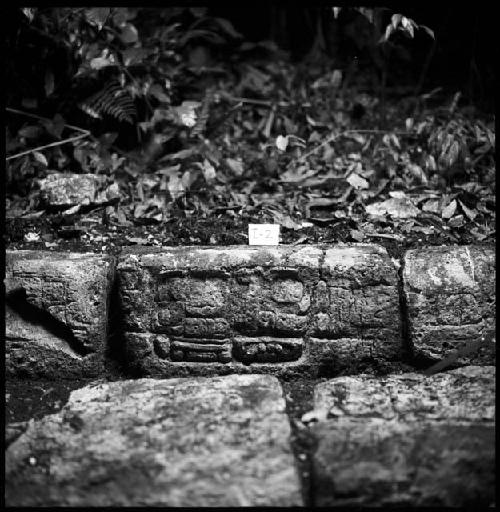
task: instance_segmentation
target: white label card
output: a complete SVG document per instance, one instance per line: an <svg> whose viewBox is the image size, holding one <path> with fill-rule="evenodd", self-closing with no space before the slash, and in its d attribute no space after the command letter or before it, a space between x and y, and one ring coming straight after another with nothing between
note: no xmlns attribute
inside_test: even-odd
<svg viewBox="0 0 500 512"><path fill-rule="evenodd" d="M248 229L249 245L279 245L280 224L249 224Z"/></svg>

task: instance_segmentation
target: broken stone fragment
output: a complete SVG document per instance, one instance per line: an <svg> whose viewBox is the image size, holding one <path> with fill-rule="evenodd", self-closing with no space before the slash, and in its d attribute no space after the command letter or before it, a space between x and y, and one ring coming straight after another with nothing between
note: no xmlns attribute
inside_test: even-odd
<svg viewBox="0 0 500 512"><path fill-rule="evenodd" d="M411 250L406 253L403 275L404 289L408 314L411 340L415 354L435 359L441 359L462 348L468 343L477 341L486 333L495 330L496 307L495 270L495 253L493 248L474 246L462 246L460 247L433 247ZM495 360L495 343L487 343L475 353L460 358L458 362L462 364L492 364Z"/></svg>
<svg viewBox="0 0 500 512"><path fill-rule="evenodd" d="M364 375L337 378L317 385L314 394L314 409L302 420L309 422L318 444L313 457L313 499L316 506L392 506L409 507L418 506L459 507L476 505L481 508L491 506L495 498L495 367L470 366L428 377L413 373L375 377Z"/></svg>
<svg viewBox="0 0 500 512"><path fill-rule="evenodd" d="M94 384L72 392L68 402L60 412L29 423L25 431L12 441L5 454L5 502L7 506L146 506L179 507L302 506L299 478L290 444L290 426L285 410L285 402L279 382L275 377L262 375L232 375L227 377L165 380L143 379Z"/></svg>
<svg viewBox="0 0 500 512"><path fill-rule="evenodd" d="M105 348L107 323L108 299L113 273L113 263L111 258L105 255L35 251L7 251L5 287L6 297L6 370L8 375L56 377L60 378L94 376L102 372Z"/></svg>
<svg viewBox="0 0 500 512"><path fill-rule="evenodd" d="M39 180L40 190L40 196L45 205L51 206L68 207L76 205L87 205L95 202L98 189L100 185L100 179L97 175L91 174L61 174L49 174L46 179Z"/></svg>
<svg viewBox="0 0 500 512"><path fill-rule="evenodd" d="M46 206L59 209L89 205L103 205L117 202L120 198L120 192L117 184L113 183L106 187L105 178L102 176L91 174L82 174L58 173L56 174L49 174L46 179L39 180L41 202Z"/></svg>

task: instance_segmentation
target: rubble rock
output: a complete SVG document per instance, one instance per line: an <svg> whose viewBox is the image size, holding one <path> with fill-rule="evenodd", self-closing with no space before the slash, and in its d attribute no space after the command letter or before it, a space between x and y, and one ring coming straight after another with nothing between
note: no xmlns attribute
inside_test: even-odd
<svg viewBox="0 0 500 512"><path fill-rule="evenodd" d="M492 506L495 499L495 367L470 366L428 377L412 373L375 377L364 375L337 378L317 385L314 394L314 410L308 414L308 419L317 419L312 428L318 443L313 459L313 498L315 506L436 506L453 507Z"/></svg>
<svg viewBox="0 0 500 512"><path fill-rule="evenodd" d="M95 202L100 184L100 180L98 176L93 174L70 174L72 173L62 174L58 173L56 174L49 174L46 179L39 180L40 190L40 196L44 204L55 207L69 207L77 205L87 205Z"/></svg>
<svg viewBox="0 0 500 512"><path fill-rule="evenodd" d="M257 506L302 506L299 478L290 446L290 427L285 411L285 402L279 382L275 377L264 375L233 375L227 377L159 380L149 379L130 380L95 384L73 391L68 402L60 412L30 421L27 427L7 448L5 463L5 501L7 506L188 506L192 507Z"/></svg>

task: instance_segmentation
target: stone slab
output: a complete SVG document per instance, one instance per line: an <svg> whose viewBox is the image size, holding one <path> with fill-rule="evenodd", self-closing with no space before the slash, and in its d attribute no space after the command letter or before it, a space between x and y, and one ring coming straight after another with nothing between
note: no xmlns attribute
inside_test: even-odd
<svg viewBox="0 0 500 512"><path fill-rule="evenodd" d="M368 244L351 244L332 247L310 246L301 247L289 246L268 247L262 246L133 248L125 250L119 258L117 269L127 351L130 366L140 375L176 375L183 372L243 373L268 372L283 374L300 371L315 372L325 351L317 349L317 345L329 344L328 356L334 365L342 363L354 364L357 359L397 359L401 349L401 338L397 272L397 266L383 248Z"/></svg>
<svg viewBox="0 0 500 512"><path fill-rule="evenodd" d="M495 253L494 248L475 246L458 246L454 247L432 247L408 251L405 256L403 276L404 290L407 306L411 340L415 354L435 359L442 359L456 350L463 348L466 343L476 341L489 332L495 330L496 308L495 269ZM460 358L458 362L462 364L495 364L495 343L489 343L477 352Z"/></svg>
<svg viewBox="0 0 500 512"><path fill-rule="evenodd" d="M318 442L313 458L313 501L316 506L435 506L456 507L491 506L495 499L495 368L491 366L469 366L428 377L412 373L376 377L365 375L337 378L317 385L314 394L314 409L302 421L318 421L311 427Z"/></svg>
<svg viewBox="0 0 500 512"><path fill-rule="evenodd" d="M301 506L302 502L298 473L290 446L290 427L285 411L285 402L280 384L275 377L264 375L233 375L228 377L159 380L143 379L96 384L73 391L68 402L60 412L21 426L6 452L5 467L5 500L7 506L187 506L193 507L256 506Z"/></svg>
<svg viewBox="0 0 500 512"><path fill-rule="evenodd" d="M7 251L5 284L6 300L6 370L8 375L55 378L86 377L96 376L102 372L106 343L108 300L114 269L113 259L105 255L51 252L47 251Z"/></svg>

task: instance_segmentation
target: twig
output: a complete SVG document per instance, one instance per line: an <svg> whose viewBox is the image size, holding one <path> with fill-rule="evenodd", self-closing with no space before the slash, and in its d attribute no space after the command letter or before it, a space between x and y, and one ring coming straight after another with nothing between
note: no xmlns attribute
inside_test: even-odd
<svg viewBox="0 0 500 512"><path fill-rule="evenodd" d="M272 127L272 126L274 122L276 109L276 105L275 107L274 104L270 111L265 127L263 132L265 137L269 139Z"/></svg>
<svg viewBox="0 0 500 512"><path fill-rule="evenodd" d="M296 162L301 162L305 161L308 157L315 153L320 149L328 144L337 138L342 134L336 134L329 137L319 145L314 148L297 159Z"/></svg>
<svg viewBox="0 0 500 512"><path fill-rule="evenodd" d="M476 352L482 347L490 344L495 336L494 331L489 331L477 340L469 342L461 348L453 352L448 356L442 360L428 368L424 373L428 376L432 375L455 363L460 358Z"/></svg>
<svg viewBox="0 0 500 512"><path fill-rule="evenodd" d="M373 238L380 238L393 239L397 241L401 241L405 239L402 236L394 234L376 233L365 233L365 236Z"/></svg>
<svg viewBox="0 0 500 512"><path fill-rule="evenodd" d="M86 133L71 138L41 146L36 147L8 157L6 157L6 161L7 161L38 151L49 148L49 147L53 147L76 141L86 137L90 134Z"/></svg>
<svg viewBox="0 0 500 512"><path fill-rule="evenodd" d="M90 131L79 128L71 125L65 124L64 126L71 129L82 133L80 135L45 145L36 147L10 156L6 158L6 162L7 161L38 151L51 147L53 147L76 141L91 135L90 134ZM6 110L14 113L24 115L28 117L34 118L39 120L51 122L51 120L37 115L28 113L7 107Z"/></svg>
<svg viewBox="0 0 500 512"><path fill-rule="evenodd" d="M302 162L306 160L310 156L316 152L321 148L325 146L337 138L347 135L352 134L362 133L371 134L382 134L393 133L397 135L410 135L410 132L405 131L403 132L394 132L386 130L375 130L364 129L360 130L347 130L337 134L332 135L329 137L319 145L314 148L297 159L296 162Z"/></svg>
<svg viewBox="0 0 500 512"><path fill-rule="evenodd" d="M6 111L22 115L36 119L44 121L52 122L52 120L48 118L45 118L40 116L15 109L7 107L6 106ZM64 125L64 126L71 129L81 132L81 133L90 134L90 131L77 127L67 124Z"/></svg>
<svg viewBox="0 0 500 512"><path fill-rule="evenodd" d="M267 100L251 99L253 98L236 97L226 93L223 91L220 95L231 101L244 103L245 104L252 104L269 107L269 108L276 107L288 107L294 105L294 103L281 101L282 102L275 102ZM299 106L306 107L310 107L312 103L308 102L303 103Z"/></svg>

